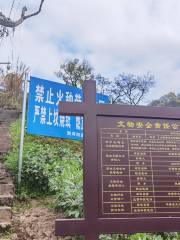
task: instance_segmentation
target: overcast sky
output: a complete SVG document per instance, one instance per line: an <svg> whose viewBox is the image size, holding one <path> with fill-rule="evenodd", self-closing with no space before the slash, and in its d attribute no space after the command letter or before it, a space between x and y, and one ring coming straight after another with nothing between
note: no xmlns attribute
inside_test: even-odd
<svg viewBox="0 0 180 240"><path fill-rule="evenodd" d="M180 0L84 0L46 0L41 14L24 22L21 26L17 28L14 34L11 38L4 39L0 46L0 61L12 60L12 48L13 50L14 62L17 56L31 68L31 75L35 75L48 79L56 79L54 71L58 69L58 65L66 60L74 58L87 59L93 67L95 72L111 78L122 72L138 74L143 74L149 71L155 75L156 81L156 85L149 96L147 100L158 98L162 95L169 92L180 92ZM36 9L40 0L16 0L12 13L12 17L16 19L20 14L20 10L23 5L27 5L30 12ZM0 0L0 10L8 15L12 0Z"/></svg>

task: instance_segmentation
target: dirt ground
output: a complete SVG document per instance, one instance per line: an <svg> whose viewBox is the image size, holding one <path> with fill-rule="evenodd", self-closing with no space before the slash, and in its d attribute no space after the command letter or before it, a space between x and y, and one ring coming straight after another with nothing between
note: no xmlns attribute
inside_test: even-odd
<svg viewBox="0 0 180 240"><path fill-rule="evenodd" d="M62 238L60 237L58 238L54 236L54 227L55 219L64 217L61 215L63 214L57 214L53 212L53 210L47 207L42 205L38 200L32 200L30 203L29 207L24 207L16 209L14 210L13 219L13 225L12 227L10 236L6 238L5 236L1 238L0 239L1 240L9 239L12 240L60 240L64 239L69 240L73 238Z"/></svg>

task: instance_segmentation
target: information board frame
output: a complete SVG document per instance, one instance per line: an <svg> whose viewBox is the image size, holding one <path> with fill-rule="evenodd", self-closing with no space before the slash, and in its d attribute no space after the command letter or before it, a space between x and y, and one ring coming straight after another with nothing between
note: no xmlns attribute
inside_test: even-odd
<svg viewBox="0 0 180 240"><path fill-rule="evenodd" d="M163 107L128 106L124 105L96 104L96 83L91 80L85 81L84 88L84 103L61 103L60 114L84 116L84 160L83 165L84 179L83 183L84 197L84 219L57 219L55 225L55 232L56 236L84 235L86 240L97 240L101 234L116 234L125 233L148 232L173 232L180 231L180 217L158 217L126 218L99 218L99 190L98 186L99 182L98 163L98 150L97 121L97 117L127 117L149 119L157 119L180 120L180 113L179 108Z"/></svg>

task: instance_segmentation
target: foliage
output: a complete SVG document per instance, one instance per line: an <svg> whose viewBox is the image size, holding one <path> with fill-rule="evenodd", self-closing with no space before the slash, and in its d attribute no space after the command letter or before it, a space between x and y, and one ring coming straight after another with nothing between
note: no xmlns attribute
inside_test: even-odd
<svg viewBox="0 0 180 240"><path fill-rule="evenodd" d="M119 235L116 235L115 234L111 235L101 235L100 238L102 240L124 240L122 239L126 240L125 239L124 237L126 236L121 235L123 236Z"/></svg>
<svg viewBox="0 0 180 240"><path fill-rule="evenodd" d="M28 75L29 69L26 65L18 60L17 61L15 68L11 68L13 67L10 65L8 65L7 70L0 69L0 85L1 89L0 94L0 107L3 108L16 109L20 110L21 109L22 101L22 86L24 78Z"/></svg>
<svg viewBox="0 0 180 240"><path fill-rule="evenodd" d="M50 177L49 182L50 188L51 190L56 192L56 205L55 203L56 208L61 209L62 209L66 216L69 217L73 218L73 217L77 218L82 217L83 213L83 186L82 159L82 154L75 153L73 154L69 151L67 151L65 155L61 158L63 159L57 163L53 166L48 166L51 168L47 170L50 172L53 173ZM53 167L53 171L51 171L52 169Z"/></svg>
<svg viewBox="0 0 180 240"><path fill-rule="evenodd" d="M31 195L35 195L49 193L56 193L55 185L54 187L53 182L54 182L53 178L57 175L59 176L62 170L65 171L67 164L67 159L64 159L64 155L68 157L67 153L71 154L71 161L73 161L73 155L76 160L75 151L81 151L81 143L77 143L72 141L64 141L55 139L40 137L36 137L25 134L25 139L23 159L22 184L21 189L23 192L31 193ZM6 165L11 171L14 177L15 183L17 184L18 163L18 159L20 136L20 121L15 122L11 127L12 145L13 143L12 151L7 155L6 160ZM65 167L62 167L64 163Z"/></svg>
<svg viewBox="0 0 180 240"><path fill-rule="evenodd" d="M1 229L0 235L0 239L7 240L11 240L12 239L11 236L11 232L7 230L6 231L2 231Z"/></svg>
<svg viewBox="0 0 180 240"><path fill-rule="evenodd" d="M100 93L109 95L112 99L112 103L136 105L140 103L144 98L145 96L154 85L155 84L154 75L150 73L148 73L142 76L131 74L122 73L115 77L113 81L111 81L107 78L101 76L100 74L95 77L95 79L97 83L97 87L100 92Z"/></svg>
<svg viewBox="0 0 180 240"><path fill-rule="evenodd" d="M138 233L136 234L129 235L125 235L119 234L121 235L102 235L100 239L103 240L179 240L180 238L180 234L178 233L168 233L150 234L142 233Z"/></svg>
<svg viewBox="0 0 180 240"><path fill-rule="evenodd" d="M40 144L36 141L28 141L28 140L27 136L25 140L27 142L24 146L24 155L23 157L24 163L22 175L22 180L23 184L21 188L26 189L30 192L40 192L45 192L48 188L48 183L46 178L43 173L43 169L46 162L47 163L49 159L49 157L52 153L52 149L51 152L47 145L42 145ZM12 171L15 181L17 184L18 162L19 145L20 139L17 137L20 136L20 123L19 121L17 125L14 124L11 129L11 133L13 137L13 149L7 157L6 162L7 167Z"/></svg>
<svg viewBox="0 0 180 240"><path fill-rule="evenodd" d="M0 39L5 37L9 36L9 31L6 27L0 26Z"/></svg>
<svg viewBox="0 0 180 240"><path fill-rule="evenodd" d="M165 95L164 95L158 99L151 102L150 105L151 106L162 106L175 107L179 107L180 105L180 94L178 94L176 95L175 93L171 92L169 93Z"/></svg>
<svg viewBox="0 0 180 240"><path fill-rule="evenodd" d="M76 87L82 87L84 81L87 80L92 79L93 77L92 72L92 68L88 62L87 60L83 60L81 63L79 59L72 59L74 60L70 60L61 65L60 64L60 69L56 72L55 73L57 77L63 80L66 84Z"/></svg>
<svg viewBox="0 0 180 240"><path fill-rule="evenodd" d="M82 163L82 143L68 140L66 141L41 137L34 137L26 134L25 139L23 159L22 186L21 187L21 198L27 195L36 196L40 194L55 194L56 200L54 206L57 209L62 209L67 217L76 217L74 218L82 217L83 211L83 201L82 186L83 182ZM13 146L12 150L8 155L6 159L6 165L11 171L17 185L18 160L20 128L20 120L11 126L11 133L13 141Z"/></svg>
<svg viewBox="0 0 180 240"><path fill-rule="evenodd" d="M122 73L120 74L112 80L108 78L104 77L100 74L95 75L92 71L92 67L90 65L87 60L83 60L81 63L79 59L74 59L68 61L61 65L59 71L55 72L56 76L62 80L67 84L76 87L82 87L85 80L92 79L96 81L97 85L97 89L99 93L109 95L112 99L112 103L116 103L135 105L139 104L144 98L145 96L154 85L155 81L154 75L148 72L148 73L141 76L139 75L130 74Z"/></svg>
<svg viewBox="0 0 180 240"><path fill-rule="evenodd" d="M106 78L104 77L100 74L99 74L95 76L95 79L97 87L97 91L102 94L110 94L111 96L111 90L110 86L111 88L111 83L109 79L110 78Z"/></svg>
<svg viewBox="0 0 180 240"><path fill-rule="evenodd" d="M113 98L113 103L122 103L122 102L126 104L135 105L139 104L145 96L154 85L155 83L154 77L155 76L150 73L148 73L142 76L140 76L132 74L128 74L122 73L124 74L120 74L116 77L111 89L111 94Z"/></svg>

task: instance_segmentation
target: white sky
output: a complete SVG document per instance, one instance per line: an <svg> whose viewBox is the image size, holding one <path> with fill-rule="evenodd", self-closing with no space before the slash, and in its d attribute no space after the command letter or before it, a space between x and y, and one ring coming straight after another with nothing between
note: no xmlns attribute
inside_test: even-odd
<svg viewBox="0 0 180 240"><path fill-rule="evenodd" d="M45 0L42 13L38 16L30 19L16 29L14 36L4 40L0 46L0 61L12 60L12 48L13 50L14 60L19 56L21 60L31 67L31 75L34 75L49 79L56 79L54 71L58 69L58 65L68 59L77 58L86 58L94 68L95 72L111 78L122 72L139 74L143 74L150 70L155 75L156 81L156 86L147 97L149 101L169 92L180 92L180 0L66 0ZM11 16L16 19L20 14L20 10L23 5L27 5L30 12L37 8L40 0L17 0ZM0 10L8 14L12 0L0 0Z"/></svg>

